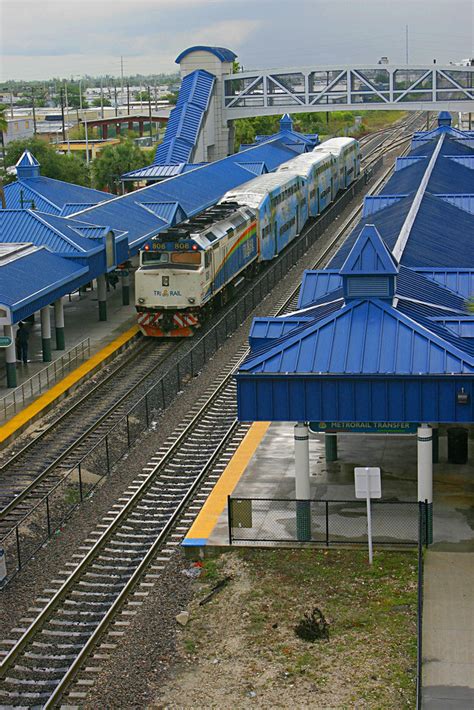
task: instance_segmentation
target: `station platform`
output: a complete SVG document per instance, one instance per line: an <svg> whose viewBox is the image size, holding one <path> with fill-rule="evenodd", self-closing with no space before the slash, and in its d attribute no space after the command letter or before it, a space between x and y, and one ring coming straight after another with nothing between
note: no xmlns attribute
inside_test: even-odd
<svg viewBox="0 0 474 710"><path fill-rule="evenodd" d="M51 308L52 324L52 363L45 363L42 359L41 325L38 313L34 323L26 323L29 330L28 364L17 362L17 373L18 387L14 389L6 387L6 373L4 351L0 350L0 445L15 436L82 380L99 368L139 335L135 316L133 282L131 278L130 295L130 305L122 306L122 291L120 286L107 292L107 321L99 321L97 291L92 289L80 294L76 292L64 300L65 338L65 350L55 350L54 315ZM17 403L13 406L13 395Z"/></svg>
<svg viewBox="0 0 474 710"><path fill-rule="evenodd" d="M295 472L294 453L294 432L292 423L260 423L253 424L226 468L188 533L182 545L191 555L198 549L203 552L221 549L229 546L227 499L229 495L246 498L294 499ZM338 434L338 461L326 464L324 436L310 434L310 453L311 495L313 499L355 500L354 481L354 466L378 466L382 472L382 498L393 501L417 501L417 448L416 435L406 436L374 434ZM474 550L474 534L472 528L472 509L474 504L473 471L472 464L458 465L447 463L447 435L440 428L439 447L439 463L433 465L434 490L434 543L431 549L447 549L463 547ZM272 539L276 528L268 528L268 536L264 535L266 522L259 521L263 529L258 537ZM469 442L469 460L474 456L474 444L471 431ZM260 547L271 543L250 543Z"/></svg>

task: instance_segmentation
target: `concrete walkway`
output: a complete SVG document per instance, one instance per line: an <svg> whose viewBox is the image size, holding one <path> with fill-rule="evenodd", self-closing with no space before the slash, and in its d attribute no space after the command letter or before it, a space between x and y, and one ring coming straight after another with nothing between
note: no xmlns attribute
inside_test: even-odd
<svg viewBox="0 0 474 710"><path fill-rule="evenodd" d="M422 706L423 710L447 710L453 708L460 710L469 710L474 708L474 553L469 551L449 552L431 549L426 552L425 563L423 626L423 673Z"/></svg>

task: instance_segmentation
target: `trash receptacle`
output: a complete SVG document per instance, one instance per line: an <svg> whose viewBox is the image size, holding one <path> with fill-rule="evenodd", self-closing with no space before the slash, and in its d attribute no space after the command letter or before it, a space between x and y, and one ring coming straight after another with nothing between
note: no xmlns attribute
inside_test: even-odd
<svg viewBox="0 0 474 710"><path fill-rule="evenodd" d="M448 442L448 462L456 464L466 464L468 460L468 430L463 428L458 427L456 428L451 428L447 430Z"/></svg>

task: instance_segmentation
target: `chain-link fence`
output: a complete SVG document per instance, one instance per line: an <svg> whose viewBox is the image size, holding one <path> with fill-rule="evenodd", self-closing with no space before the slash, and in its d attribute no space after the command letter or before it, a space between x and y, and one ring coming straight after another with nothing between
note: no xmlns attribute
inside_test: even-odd
<svg viewBox="0 0 474 710"><path fill-rule="evenodd" d="M228 496L229 543L234 544L250 542L274 543L304 542L327 546L340 544L347 545L367 545L367 512L365 500L303 500L247 498ZM371 500L372 539L375 545L418 545L421 506L426 504L416 502Z"/></svg>

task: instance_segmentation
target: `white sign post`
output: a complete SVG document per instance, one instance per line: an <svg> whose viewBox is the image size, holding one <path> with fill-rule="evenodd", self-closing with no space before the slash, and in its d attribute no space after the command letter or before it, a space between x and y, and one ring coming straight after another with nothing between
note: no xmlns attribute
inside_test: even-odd
<svg viewBox="0 0 474 710"><path fill-rule="evenodd" d="M365 498L367 506L367 522L368 538L369 562L372 566L373 560L372 535L371 522L371 507L370 502L371 498L381 498L381 481L380 468L376 467L357 467L354 469L355 479L355 496L359 499Z"/></svg>

